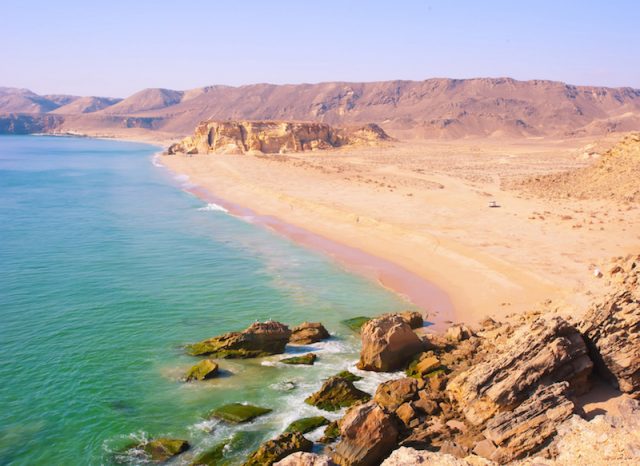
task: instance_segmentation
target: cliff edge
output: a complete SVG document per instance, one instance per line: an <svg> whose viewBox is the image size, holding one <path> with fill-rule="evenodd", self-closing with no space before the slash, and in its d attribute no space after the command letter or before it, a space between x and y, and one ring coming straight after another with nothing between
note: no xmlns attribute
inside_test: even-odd
<svg viewBox="0 0 640 466"><path fill-rule="evenodd" d="M242 154L246 153L267 154L321 150L354 145L375 145L391 139L378 125L372 124L349 128L335 128L324 123L308 122L264 121L204 121L196 127L194 135L185 138L180 142L171 145L168 149L168 154L184 153L191 154L221 153L230 154Z"/></svg>

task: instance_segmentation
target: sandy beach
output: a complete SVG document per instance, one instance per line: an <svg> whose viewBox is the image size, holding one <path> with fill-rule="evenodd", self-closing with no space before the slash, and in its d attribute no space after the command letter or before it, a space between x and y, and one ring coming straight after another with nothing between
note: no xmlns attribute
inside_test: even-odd
<svg viewBox="0 0 640 466"><path fill-rule="evenodd" d="M592 162L594 152L603 151L619 139L615 137L595 141L576 139L561 141L538 139L510 141L485 139L477 140L395 142L384 146L265 156L233 155L164 155L160 161L172 171L183 174L213 195L256 212L397 265L435 285L449 296L453 306L452 320L474 323L486 316L502 317L541 306L558 306L571 313L582 312L588 296L604 285L594 274L596 267L605 270L611 257L628 254L640 244L640 210L631 205L621 205L608 201L550 200L504 188L505 183L521 177L583 167ZM434 304L431 314L435 320L443 320L446 310ZM500 207L488 207L493 200Z"/></svg>

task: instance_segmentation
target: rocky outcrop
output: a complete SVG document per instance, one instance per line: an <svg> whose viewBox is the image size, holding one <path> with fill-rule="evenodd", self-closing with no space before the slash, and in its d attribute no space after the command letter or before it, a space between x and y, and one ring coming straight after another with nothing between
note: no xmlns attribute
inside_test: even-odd
<svg viewBox="0 0 640 466"><path fill-rule="evenodd" d="M540 446L556 433L559 425L573 414L574 406L572 402L566 398L566 393L569 386L568 382L561 382L545 387L541 387L527 400L520 405L516 409L498 414L488 422L483 435L497 447L488 459L504 464L530 453Z"/></svg>
<svg viewBox="0 0 640 466"><path fill-rule="evenodd" d="M373 399L378 405L389 411L394 411L399 408L402 404L417 398L419 386L424 384L413 378L402 378L385 382L379 385Z"/></svg>
<svg viewBox="0 0 640 466"><path fill-rule="evenodd" d="M341 377L335 376L326 380L320 389L305 400L306 403L328 411L335 411L345 407L351 406L358 402L367 401L372 397L367 393L356 388L351 381Z"/></svg>
<svg viewBox="0 0 640 466"><path fill-rule="evenodd" d="M266 322L256 322L242 332L231 332L187 346L187 351L193 355L208 355L221 358L251 358L283 353L292 333L287 326L278 322L268 321Z"/></svg>
<svg viewBox="0 0 640 466"><path fill-rule="evenodd" d="M303 434L309 432L318 428L325 425L329 424L329 420L322 416L314 416L312 417L302 418L295 421L290 424L285 430L285 432L299 432Z"/></svg>
<svg viewBox="0 0 640 466"><path fill-rule="evenodd" d="M362 347L358 369L369 370L383 372L401 369L417 353L423 349L423 343L413 331L405 319L396 315L390 315L370 320L364 324L361 331Z"/></svg>
<svg viewBox="0 0 640 466"><path fill-rule="evenodd" d="M0 115L0 134L26 134L52 132L59 128L64 123L64 118L58 115L38 114L9 114L5 115Z"/></svg>
<svg viewBox="0 0 640 466"><path fill-rule="evenodd" d="M273 464L275 466L333 466L335 465L328 456L304 452L298 452L290 455L278 462Z"/></svg>
<svg viewBox="0 0 640 466"><path fill-rule="evenodd" d="M216 376L218 371L218 364L213 361L209 359L204 359L190 369L185 376L185 381L200 381L212 378Z"/></svg>
<svg viewBox="0 0 640 466"><path fill-rule="evenodd" d="M300 432L287 432L274 439L268 441L264 443L254 452L250 456L243 466L270 466L279 461L296 452L308 452L312 450L313 443L305 438Z"/></svg>
<svg viewBox="0 0 640 466"><path fill-rule="evenodd" d="M342 146L362 144L375 144L389 138L383 130L373 123L362 127L344 129L337 129L323 123L311 122L263 121L206 121L197 126L194 134L169 147L168 154L184 153L191 154L224 153L232 154L255 153L281 153L328 149Z"/></svg>
<svg viewBox="0 0 640 466"><path fill-rule="evenodd" d="M155 462L164 462L186 451L191 447L188 441L179 439L163 438L156 438L140 444L129 447L127 451L136 452L144 452L146 459Z"/></svg>
<svg viewBox="0 0 640 466"><path fill-rule="evenodd" d="M290 343L303 345L310 344L329 338L330 334L322 324L318 322L305 322L293 328L290 340Z"/></svg>
<svg viewBox="0 0 640 466"><path fill-rule="evenodd" d="M340 425L341 441L337 444L332 458L339 466L366 466L379 464L396 446L399 431L393 417L372 401L351 409L342 420Z"/></svg>
<svg viewBox="0 0 640 466"><path fill-rule="evenodd" d="M640 396L640 256L632 256L615 262L609 272L614 290L590 308L580 325L580 330L584 335L598 370L603 375L622 391L629 393L636 397Z"/></svg>
<svg viewBox="0 0 640 466"><path fill-rule="evenodd" d="M448 383L447 390L450 397L458 403L468 421L476 425L481 424L498 412L514 409L537 389L539 385L569 380L575 390L584 390L588 388L588 380L593 364L587 353L587 348L581 335L574 327L558 316L548 318L542 317L517 329L502 348L496 348L493 354L482 362L461 373Z"/></svg>
<svg viewBox="0 0 640 466"><path fill-rule="evenodd" d="M412 329L414 329L422 327L424 323L424 319L422 314L417 311L403 311L401 312L389 313L381 315L380 317L394 316L398 316L407 322Z"/></svg>

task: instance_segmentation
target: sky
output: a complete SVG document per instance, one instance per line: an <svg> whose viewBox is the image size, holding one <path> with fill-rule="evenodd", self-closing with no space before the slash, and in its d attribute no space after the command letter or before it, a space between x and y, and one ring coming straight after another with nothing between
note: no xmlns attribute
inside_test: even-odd
<svg viewBox="0 0 640 466"><path fill-rule="evenodd" d="M577 1L571 0L535 1L461 0L317 1L293 0L179 0L81 0L36 1L23 0L0 2L0 86L27 88L41 94L57 93L125 97L144 88L161 87L181 90L215 84L238 85L267 82L275 84L332 81L422 80L434 77L464 78L509 76L518 79L551 79L573 84L640 87L640 0Z"/></svg>

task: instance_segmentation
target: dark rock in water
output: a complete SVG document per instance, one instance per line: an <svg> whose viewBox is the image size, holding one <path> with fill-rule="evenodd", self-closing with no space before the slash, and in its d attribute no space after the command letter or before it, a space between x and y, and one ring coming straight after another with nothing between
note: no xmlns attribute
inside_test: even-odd
<svg viewBox="0 0 640 466"><path fill-rule="evenodd" d="M302 418L291 423L285 430L285 432L299 432L303 434L309 432L318 428L325 425L329 424L329 420L322 416L314 416L312 417Z"/></svg>
<svg viewBox="0 0 640 466"><path fill-rule="evenodd" d="M229 444L230 440L228 440L218 444L207 450L198 455L190 464L190 466L219 466L222 464L224 457L224 451L225 447Z"/></svg>
<svg viewBox="0 0 640 466"><path fill-rule="evenodd" d="M337 374L336 373L336 377L340 377L350 381L353 382L358 381L363 379L363 377L357 375L352 373L352 372L345 370Z"/></svg>
<svg viewBox="0 0 640 466"><path fill-rule="evenodd" d="M565 395L569 386L568 382L561 382L548 386L542 386L527 400L512 411L503 412L497 415L488 422L484 435L496 445L497 449L491 454L490 459L501 464L505 464L515 459L520 458L533 452L556 433L558 426L573 414L574 405Z"/></svg>
<svg viewBox="0 0 640 466"><path fill-rule="evenodd" d="M640 396L640 256L631 256L620 261L609 272L615 286L614 291L592 305L579 326L587 341L589 349L599 372L621 390L636 397Z"/></svg>
<svg viewBox="0 0 640 466"><path fill-rule="evenodd" d="M282 359L280 361L281 363L293 365L313 365L318 356L314 353L307 353L309 354Z"/></svg>
<svg viewBox="0 0 640 466"><path fill-rule="evenodd" d="M179 439L161 438L157 438L144 443L130 447L126 450L142 450L148 456L151 461L158 462L164 462L186 451L190 448L188 441Z"/></svg>
<svg viewBox="0 0 640 466"><path fill-rule="evenodd" d="M513 409L525 400L541 385L547 385L561 381L569 381L574 392L588 390L588 380L593 364L588 355L584 340L577 330L559 316L548 318L539 318L520 327L509 338L504 345L498 348L483 361L454 377L448 382L446 390L449 396L457 402L468 421L475 425L480 425L497 413Z"/></svg>
<svg viewBox="0 0 640 466"><path fill-rule="evenodd" d="M306 452L310 452L314 444L305 438L300 432L287 432L274 439L268 441L264 443L254 452L250 456L243 466L269 466L293 453L301 451Z"/></svg>
<svg viewBox="0 0 640 466"><path fill-rule="evenodd" d="M278 322L268 321L263 323L256 322L242 332L231 332L187 346L187 351L193 355L210 355L221 358L251 358L283 353L292 333L287 326Z"/></svg>
<svg viewBox="0 0 640 466"><path fill-rule="evenodd" d="M321 323L309 322L305 322L292 329L292 334L290 339L290 343L297 344L310 344L329 338L330 334Z"/></svg>
<svg viewBox="0 0 640 466"><path fill-rule="evenodd" d="M372 318L364 316L358 316L352 318L341 321L341 323L349 328L355 332L359 332L362 326Z"/></svg>
<svg viewBox="0 0 640 466"><path fill-rule="evenodd" d="M232 403L230 404L224 405L211 411L210 416L234 423L243 423L248 422L260 416L270 413L273 410L269 409L247 404L237 403Z"/></svg>
<svg viewBox="0 0 640 466"><path fill-rule="evenodd" d="M383 408L389 411L394 411L400 407L403 403L416 399L418 397L419 381L413 378L402 378L385 382L379 385L374 396L373 401Z"/></svg>
<svg viewBox="0 0 640 466"><path fill-rule="evenodd" d="M335 376L326 380L319 391L314 393L305 400L306 403L328 411L335 411L362 401L367 401L372 397L367 393L356 388L351 381Z"/></svg>
<svg viewBox="0 0 640 466"><path fill-rule="evenodd" d="M334 454L332 459L339 465L349 465L366 466L379 464L393 449L397 448L397 441L399 433L398 427L392 416L386 412L374 402L370 402L355 407L348 411L340 423L341 441L336 445Z"/></svg>
<svg viewBox="0 0 640 466"><path fill-rule="evenodd" d="M187 373L185 377L185 381L190 382L195 380L200 381L214 377L218 371L218 364L210 359L204 359L197 364L192 367Z"/></svg>
<svg viewBox="0 0 640 466"><path fill-rule="evenodd" d="M391 315L370 320L362 327L361 334L362 345L358 369L382 372L393 371L405 367L409 360L424 349L422 342L404 319L396 315Z"/></svg>
<svg viewBox="0 0 640 466"><path fill-rule="evenodd" d="M340 430L337 421L331 421L327 426L324 431L323 436L319 441L321 443L331 443L338 439L340 435Z"/></svg>

